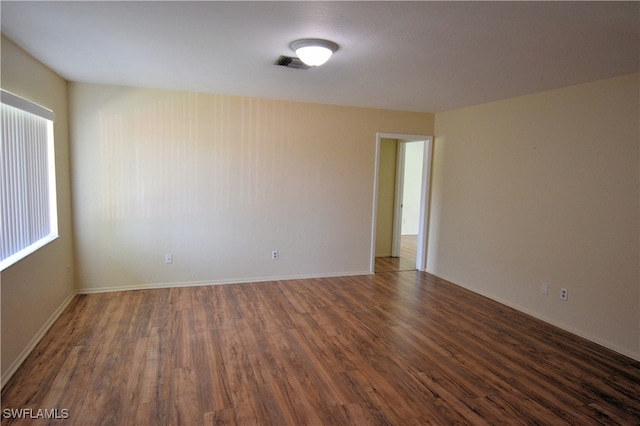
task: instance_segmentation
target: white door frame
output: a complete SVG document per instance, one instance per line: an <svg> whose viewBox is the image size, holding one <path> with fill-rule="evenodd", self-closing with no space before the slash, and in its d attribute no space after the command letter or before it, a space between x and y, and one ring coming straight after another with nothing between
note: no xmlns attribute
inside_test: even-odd
<svg viewBox="0 0 640 426"><path fill-rule="evenodd" d="M433 144L433 136L423 135L416 135L392 133L379 133L376 134L376 143L375 162L372 225L370 273L375 273L375 253L378 189L381 139L386 138L407 141L424 141L423 160L419 231L417 249L416 269L420 271L426 271L427 263L428 236L430 189L431 167Z"/></svg>

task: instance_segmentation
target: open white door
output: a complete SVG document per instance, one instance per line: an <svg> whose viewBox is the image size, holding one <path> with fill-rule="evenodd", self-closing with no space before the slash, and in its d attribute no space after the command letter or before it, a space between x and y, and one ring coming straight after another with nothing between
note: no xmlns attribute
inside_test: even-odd
<svg viewBox="0 0 640 426"><path fill-rule="evenodd" d="M396 162L395 190L394 209L391 257L399 257L401 252L402 221L403 219L404 182L405 160L406 146L404 141L398 141L397 147Z"/></svg>
<svg viewBox="0 0 640 426"><path fill-rule="evenodd" d="M423 157L422 178L419 230L416 265L416 269L420 271L426 271L427 264L429 224L431 176L432 157L433 147L433 137L429 137L424 140Z"/></svg>

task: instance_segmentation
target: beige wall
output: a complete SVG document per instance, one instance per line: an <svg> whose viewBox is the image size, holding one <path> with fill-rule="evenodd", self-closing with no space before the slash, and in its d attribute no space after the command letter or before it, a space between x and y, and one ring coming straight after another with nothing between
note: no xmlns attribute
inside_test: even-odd
<svg viewBox="0 0 640 426"><path fill-rule="evenodd" d="M398 141L395 139L381 138L380 143L378 180L378 193L376 223L376 239L375 256L380 257L389 257L392 253L393 231L395 196L396 171L397 159L397 147Z"/></svg>
<svg viewBox="0 0 640 426"><path fill-rule="evenodd" d="M67 272L67 264L73 268L72 245L70 173L66 82L50 70L42 65L3 36L1 50L2 67L1 82L2 88L53 110L57 116L54 126L59 234L59 238L16 264L1 272L1 358L3 384L34 339L56 312L74 294L73 273Z"/></svg>
<svg viewBox="0 0 640 426"><path fill-rule="evenodd" d="M638 74L442 113L436 115L430 244L428 271L565 328L640 360L639 197L639 103ZM569 299L565 303L558 298L561 286L569 290ZM541 282L550 283L549 296L541 294Z"/></svg>
<svg viewBox="0 0 640 426"><path fill-rule="evenodd" d="M231 282L281 278L369 273L370 265L376 131L432 135L434 114L387 111L191 93L72 83L70 89L73 165L74 211L79 287L84 290L208 282ZM173 265L164 265L164 253L173 253ZM279 261L271 261L271 251L277 249L281 253Z"/></svg>

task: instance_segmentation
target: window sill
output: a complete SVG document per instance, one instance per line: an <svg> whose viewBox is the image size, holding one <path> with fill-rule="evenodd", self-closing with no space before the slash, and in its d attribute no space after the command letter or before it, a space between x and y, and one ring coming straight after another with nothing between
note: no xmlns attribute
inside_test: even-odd
<svg viewBox="0 0 640 426"><path fill-rule="evenodd" d="M27 247L12 255L1 261L0 262L0 271L3 271L21 260L57 239L60 236L57 234L50 234Z"/></svg>

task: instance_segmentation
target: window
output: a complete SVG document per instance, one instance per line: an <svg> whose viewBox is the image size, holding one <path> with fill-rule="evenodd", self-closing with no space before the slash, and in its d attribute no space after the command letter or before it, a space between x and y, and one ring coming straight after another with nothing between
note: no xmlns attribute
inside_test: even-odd
<svg viewBox="0 0 640 426"><path fill-rule="evenodd" d="M1 90L1 102L0 177L0 271L5 269L58 237L53 134L54 113L49 110L3 90Z"/></svg>

